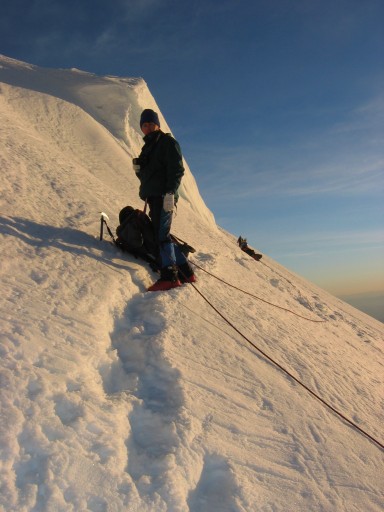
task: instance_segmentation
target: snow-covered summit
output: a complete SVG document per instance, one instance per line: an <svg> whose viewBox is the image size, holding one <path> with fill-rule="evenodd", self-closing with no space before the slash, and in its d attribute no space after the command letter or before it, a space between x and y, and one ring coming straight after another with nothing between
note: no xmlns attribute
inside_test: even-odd
<svg viewBox="0 0 384 512"><path fill-rule="evenodd" d="M376 444L336 416L245 341L250 340L333 407L379 441L383 442L383 325L278 265L266 255L258 263L237 248L236 236L220 229L202 199L188 166L173 231L198 249L191 259L197 266L197 290L216 308L216 312L190 284L163 294L144 292L155 277L145 263L118 252L112 245L98 240L100 210L108 213L115 228L119 210L127 204L143 207L138 198L138 183L130 162L143 145L137 121L143 107L160 110L142 78L102 77L76 70L44 69L0 56L0 136L2 183L0 202L1 347L0 508L6 512L49 511L217 512L381 511L384 503L383 452ZM160 112L163 130L170 130Z"/></svg>
<svg viewBox="0 0 384 512"><path fill-rule="evenodd" d="M107 166L121 165L120 170L121 178L127 179L128 170L132 170L131 160L140 153L143 142L139 124L140 114L144 108L151 108L159 112L162 131L171 132L169 127L147 86L146 82L141 78L124 78L108 76L103 77L75 69L48 69L20 62L0 55L0 70L2 83L28 91L28 98L32 93L41 104L56 103L59 113L67 106L72 111L72 115L82 117L81 123L86 122L85 112L94 119L95 130L101 131L104 127L112 136L108 142L118 144L125 152L123 164L120 158L117 163L103 160L97 167L105 166L105 172L109 172ZM186 172L179 194L197 214L205 219L212 228L215 224L213 216L204 203L198 191L195 180L185 162ZM66 144L76 146L84 135L85 130L80 126L73 126L72 140L68 140ZM26 120L31 128L38 131L44 129L38 117L27 117ZM49 126L52 138L60 136L54 130L61 131L59 127ZM113 153L107 149L108 154L113 161ZM62 144L58 139L55 144ZM77 133L80 128L82 133Z"/></svg>

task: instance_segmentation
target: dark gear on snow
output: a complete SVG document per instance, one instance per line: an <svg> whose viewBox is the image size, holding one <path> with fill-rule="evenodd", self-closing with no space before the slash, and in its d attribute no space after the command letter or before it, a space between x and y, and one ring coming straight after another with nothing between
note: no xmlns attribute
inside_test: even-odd
<svg viewBox="0 0 384 512"><path fill-rule="evenodd" d="M148 216L143 212L130 206L126 206L119 212L119 225L116 230L117 239L115 241L116 245L124 251L131 253L136 257L139 257L150 263L152 268L157 270L159 268L158 259L158 245L156 242L152 223Z"/></svg>
<svg viewBox="0 0 384 512"><path fill-rule="evenodd" d="M262 257L262 255L261 254L257 254L253 249L249 247L247 243L247 239L240 236L239 236L238 240L238 244L242 251L246 252L249 255L254 259L257 261L259 261Z"/></svg>
<svg viewBox="0 0 384 512"><path fill-rule="evenodd" d="M106 221L109 217L102 212L101 219L100 241L103 239L103 228L106 228L115 245L125 252L129 253L136 257L148 262L153 270L159 272L161 266L159 258L158 244L154 232L152 221L143 211L136 209L130 206L125 206L119 213L119 225L116 229L116 238L113 234ZM179 251L187 258L190 253L194 253L195 249L186 242L170 234L170 238L173 244L177 245ZM182 273L189 277L188 270L186 267Z"/></svg>

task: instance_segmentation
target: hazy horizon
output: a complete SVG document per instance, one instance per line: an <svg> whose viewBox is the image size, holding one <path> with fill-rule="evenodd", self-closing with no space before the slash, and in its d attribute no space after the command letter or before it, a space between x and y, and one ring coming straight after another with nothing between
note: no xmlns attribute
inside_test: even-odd
<svg viewBox="0 0 384 512"><path fill-rule="evenodd" d="M384 323L384 293L376 292L378 293L367 293L348 295L340 295L339 298L340 298L354 307L362 311L376 319Z"/></svg>

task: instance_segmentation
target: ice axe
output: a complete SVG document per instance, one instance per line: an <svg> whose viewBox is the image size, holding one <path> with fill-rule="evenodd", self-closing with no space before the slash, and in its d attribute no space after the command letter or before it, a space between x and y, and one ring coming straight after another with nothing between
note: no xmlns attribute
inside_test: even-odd
<svg viewBox="0 0 384 512"><path fill-rule="evenodd" d="M101 215L100 220L100 242L103 238L104 224L105 224L109 232L109 229L106 221L110 219L109 218L107 214L103 212L100 212Z"/></svg>

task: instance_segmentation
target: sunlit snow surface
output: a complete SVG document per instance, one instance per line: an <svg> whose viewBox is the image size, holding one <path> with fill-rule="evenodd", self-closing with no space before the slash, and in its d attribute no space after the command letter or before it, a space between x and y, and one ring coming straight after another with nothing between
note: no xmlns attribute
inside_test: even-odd
<svg viewBox="0 0 384 512"><path fill-rule="evenodd" d="M0 508L5 511L255 512L382 511L384 503L383 450L340 419L256 351L209 306L190 284L166 293L145 293L156 276L145 263L120 253L112 244L99 241L100 212L107 213L112 230L117 226L119 209L127 205L142 208L131 160L143 145L138 123L142 108L158 108L143 79L97 76L77 70L44 69L0 57L1 122L0 131L2 185L0 221L1 323L1 475ZM278 265L266 255L258 263L239 250L235 241L240 233L230 234L219 228L202 199L188 165L173 231L197 249L191 260L211 274L197 268L197 288L240 332L339 411L383 443L383 325ZM214 276L250 293L263 301L228 286ZM161 115L163 131L171 131Z"/></svg>

